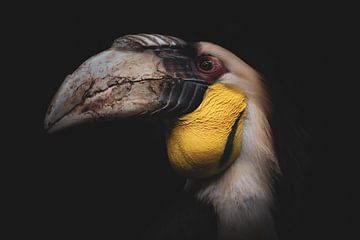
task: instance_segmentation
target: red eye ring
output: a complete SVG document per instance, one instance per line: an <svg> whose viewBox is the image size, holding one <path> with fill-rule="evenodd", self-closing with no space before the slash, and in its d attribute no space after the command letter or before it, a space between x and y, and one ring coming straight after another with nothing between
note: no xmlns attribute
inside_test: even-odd
<svg viewBox="0 0 360 240"><path fill-rule="evenodd" d="M214 64L213 60L209 57L201 57L198 61L198 67L200 71L207 72L211 72L214 68L215 67Z"/></svg>
<svg viewBox="0 0 360 240"><path fill-rule="evenodd" d="M227 71L221 61L217 58L213 56L209 55L202 55L197 58L196 65L199 74L202 79L209 83L213 83L222 75Z"/></svg>

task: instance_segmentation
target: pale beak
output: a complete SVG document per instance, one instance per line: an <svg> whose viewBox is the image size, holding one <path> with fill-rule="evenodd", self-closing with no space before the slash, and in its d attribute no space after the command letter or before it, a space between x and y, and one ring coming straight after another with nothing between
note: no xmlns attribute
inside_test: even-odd
<svg viewBox="0 0 360 240"><path fill-rule="evenodd" d="M117 49L113 47L108 50L104 51L87 60L72 74L67 77L55 95L47 111L44 126L50 133L71 126L90 121L113 119L135 116L146 116L162 114L177 116L193 111L201 102L207 87L196 75L192 69L192 58L181 56L180 64L175 58L180 55L179 52L164 54L160 51L156 51L152 49L138 50Z"/></svg>

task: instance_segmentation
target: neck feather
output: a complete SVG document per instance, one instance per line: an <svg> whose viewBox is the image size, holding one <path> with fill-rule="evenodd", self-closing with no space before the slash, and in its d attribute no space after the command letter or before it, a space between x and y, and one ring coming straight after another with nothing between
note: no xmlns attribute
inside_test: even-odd
<svg viewBox="0 0 360 240"><path fill-rule="evenodd" d="M219 233L219 239L247 239L251 237L258 239L275 239L275 235L271 238L270 237L274 232L271 217L272 195L271 183L273 175L279 172L277 162L274 154L271 137L270 127L266 117L265 112L258 103L249 99L247 110L247 117L244 124L244 129L240 154L233 164L222 174L210 180L203 181L195 180L189 180L187 184L187 189L196 186L198 199L211 203L214 207L218 217Z"/></svg>

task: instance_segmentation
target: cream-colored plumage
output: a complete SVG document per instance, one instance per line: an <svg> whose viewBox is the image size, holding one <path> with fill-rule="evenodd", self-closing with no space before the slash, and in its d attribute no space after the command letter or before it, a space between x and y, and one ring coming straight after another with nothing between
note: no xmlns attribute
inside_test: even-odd
<svg viewBox="0 0 360 240"><path fill-rule="evenodd" d="M232 53L221 47L211 43L203 42L199 44L199 51L215 56L221 60L229 71L220 78L218 82L242 91L247 99L247 116L245 120L241 140L241 150L235 161L225 172L210 180L208 178L206 181L189 179L187 184L187 188L194 186L198 189L197 196L201 201L209 202L214 206L218 216L218 228L219 239L250 239L257 237L256 239L276 239L271 213L273 201L272 192L272 180L280 172L273 148L270 125L267 117L269 106L267 99L267 95L262 83L261 78L256 71ZM249 231L255 227L257 231ZM251 234L258 234L256 237Z"/></svg>

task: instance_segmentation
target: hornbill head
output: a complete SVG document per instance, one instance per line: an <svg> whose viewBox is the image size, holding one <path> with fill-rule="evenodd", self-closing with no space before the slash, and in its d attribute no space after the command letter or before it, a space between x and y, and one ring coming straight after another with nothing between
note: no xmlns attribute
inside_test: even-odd
<svg viewBox="0 0 360 240"><path fill-rule="evenodd" d="M259 76L256 71L228 50L209 42L189 43L174 37L155 34L126 35L116 40L110 48L88 59L73 73L67 77L54 97L46 113L45 128L50 132L86 122L92 121L136 117L150 117L167 119L170 125L167 141L168 154L171 165L175 170L189 179L189 184L201 182L202 186L197 198L210 200L220 214L219 221L231 222L230 218L234 218L233 208L246 208L243 212L250 212L252 207L251 201L267 202L271 197L270 185L271 170L276 169L277 165L273 152L269 124L266 117L266 95Z"/></svg>

